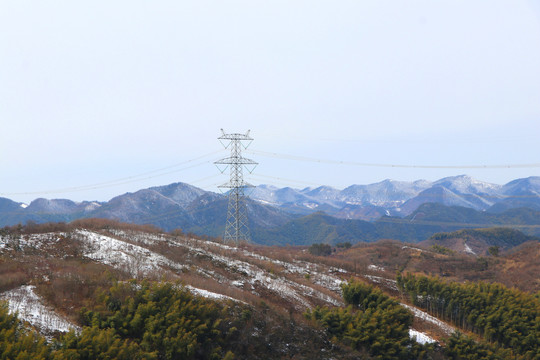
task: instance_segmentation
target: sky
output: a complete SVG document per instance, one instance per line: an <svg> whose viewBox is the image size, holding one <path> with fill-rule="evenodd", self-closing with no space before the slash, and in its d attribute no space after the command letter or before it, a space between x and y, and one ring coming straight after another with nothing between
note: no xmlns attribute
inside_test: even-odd
<svg viewBox="0 0 540 360"><path fill-rule="evenodd" d="M483 181L501 184L520 177L540 176L540 0L340 1L299 0L245 1L62 1L0 0L0 196L27 203L38 197L106 201L125 192L182 181L208 190L217 191L217 185L228 181L228 169L222 175L213 162L230 154L217 139L223 133L250 133L254 140L242 155L260 163L251 174L244 174L249 183L302 188L323 185L344 188L352 184L367 184L389 179L408 181L466 174Z"/></svg>

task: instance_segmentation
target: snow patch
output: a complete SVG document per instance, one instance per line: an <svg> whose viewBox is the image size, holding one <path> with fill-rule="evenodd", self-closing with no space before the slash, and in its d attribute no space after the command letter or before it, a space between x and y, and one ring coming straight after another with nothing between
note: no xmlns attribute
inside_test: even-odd
<svg viewBox="0 0 540 360"><path fill-rule="evenodd" d="M224 264L229 268L247 277L247 282L253 286L261 286L273 292L290 301L301 304L303 308L310 308L312 304L303 296L311 296L336 306L342 305L342 302L335 299L319 291L307 286L294 282L282 277L267 276L267 273L255 265L244 261L233 259L224 255L220 255L206 250L199 247L192 246L190 242L194 243L195 239L189 242L181 243L176 243L182 246L187 247L191 252L209 257L214 261ZM244 255L271 262L277 265L283 266L287 272L304 274L309 272L314 283L319 283L324 286L329 285L328 288L332 287L332 290L339 291L340 289L341 280L337 278L315 272L313 272L308 268L280 261L246 251L242 251ZM229 250L237 251L239 249L222 244L208 242L205 244Z"/></svg>
<svg viewBox="0 0 540 360"><path fill-rule="evenodd" d="M435 325L445 332L446 334L451 335L455 330L455 328L449 325L419 309L409 305L401 303L401 305L412 311L415 317L419 318L427 322L431 323Z"/></svg>
<svg viewBox="0 0 540 360"><path fill-rule="evenodd" d="M364 275L365 277L369 279L373 282L376 283L381 284L389 288L394 290L398 290L397 286L397 282L394 280L372 275Z"/></svg>
<svg viewBox="0 0 540 360"><path fill-rule="evenodd" d="M401 250L402 249L409 249L421 252L425 252L423 251L425 250L417 248L409 246L402 246Z"/></svg>
<svg viewBox="0 0 540 360"><path fill-rule="evenodd" d="M26 321L39 331L45 335L50 335L56 332L68 332L71 328L80 333L81 328L75 325L58 314L52 309L44 305L42 299L34 292L35 286L26 285L9 291L5 292L0 295L0 299L8 301L8 306L10 313L18 313L19 319Z"/></svg>
<svg viewBox="0 0 540 360"><path fill-rule="evenodd" d="M464 243L465 250L463 250L467 253L469 253L476 256L477 254L469 247L467 243Z"/></svg>
<svg viewBox="0 0 540 360"><path fill-rule="evenodd" d="M75 233L79 235L81 240L88 245L85 256L94 260L128 272L135 277L142 275L146 275L152 272L161 270L163 268L172 268L176 270L182 270L184 266L171 261L165 257L142 247L86 230L76 230Z"/></svg>
<svg viewBox="0 0 540 360"><path fill-rule="evenodd" d="M217 300L232 300L236 302L240 302L245 303L241 301L225 295L216 293L206 290L198 288L196 288L190 285L186 285L185 288L187 288L192 293L203 297L212 299Z"/></svg>
<svg viewBox="0 0 540 360"><path fill-rule="evenodd" d="M414 339L416 342L423 345L429 343L433 343L437 342L437 341L426 334L412 329L409 329L409 334L410 338Z"/></svg>
<svg viewBox="0 0 540 360"><path fill-rule="evenodd" d="M385 271L385 268L383 267L371 264L371 265L368 266L368 270L379 271Z"/></svg>

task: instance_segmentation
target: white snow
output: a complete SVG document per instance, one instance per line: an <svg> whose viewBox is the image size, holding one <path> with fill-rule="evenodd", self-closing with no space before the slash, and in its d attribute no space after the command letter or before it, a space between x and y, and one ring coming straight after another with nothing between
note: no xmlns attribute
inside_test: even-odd
<svg viewBox="0 0 540 360"><path fill-rule="evenodd" d="M170 245L183 247L188 249L191 256L198 255L224 265L234 273L241 274L245 277L245 281L232 280L214 272L197 266L191 268L222 283L243 288L246 284L251 285L252 291L256 291L256 286L263 287L304 308L310 308L311 304L308 298L313 297L333 305L341 305L340 301L316 289L278 275L269 275L266 270L260 268L255 264L227 256L226 250L238 254L239 249L227 245L195 239L177 238L132 232L114 231L112 236L124 238L132 243L86 230L76 230L75 234L87 245L86 256L97 261L129 272L134 277L146 275L150 272L164 268L182 269L186 266L172 261L160 254L151 251L141 246L133 244L133 242L143 245L149 245L164 241ZM339 293L342 280L334 276L320 273L303 264L293 264L273 259L243 250L240 254L246 256L273 263L284 268L286 273L298 273L302 274L310 273L312 282L321 285Z"/></svg>
<svg viewBox="0 0 540 360"><path fill-rule="evenodd" d="M18 313L18 318L29 323L39 331L45 335L49 335L55 332L68 332L71 328L80 333L80 328L62 317L49 307L45 306L42 300L34 291L35 286L26 285L0 294L0 299L7 300L10 313Z"/></svg>
<svg viewBox="0 0 540 360"><path fill-rule="evenodd" d="M385 271L385 268L383 267L371 264L368 266L368 270L379 271Z"/></svg>
<svg viewBox="0 0 540 360"><path fill-rule="evenodd" d="M465 252L469 253L473 255L478 255L467 245L469 244L465 243L464 242Z"/></svg>
<svg viewBox="0 0 540 360"><path fill-rule="evenodd" d="M235 272L242 274L247 277L247 282L253 286L261 286L293 302L298 303L305 308L309 308L312 306L304 296L309 296L314 297L336 306L341 305L341 302L317 290L279 276L268 276L266 271L253 264L214 253L206 250L201 247L196 247L192 245L195 240L191 240L191 243L178 243L179 245L187 247L191 252L209 257L214 261L222 263ZM287 272L295 272L304 274L309 272L314 283L327 284L331 284L332 290L339 291L339 285L342 281L335 277L310 271L309 269L266 257L243 250L243 255L250 256L262 260L269 261L277 265L284 266ZM237 250L226 245L207 242L206 245L215 246L224 249Z"/></svg>
<svg viewBox="0 0 540 360"><path fill-rule="evenodd" d="M23 249L27 248L42 249L45 247L53 245L59 241L62 237L66 235L65 233L45 233L41 234L33 234L17 236L7 237L1 239L0 241L6 243L10 242L20 248Z"/></svg>
<svg viewBox="0 0 540 360"><path fill-rule="evenodd" d="M86 230L76 230L76 234L80 235L80 239L88 245L84 255L94 260L128 272L135 277L148 274L166 268L172 268L178 270L183 269L183 265L173 262L161 255L139 246Z"/></svg>
<svg viewBox="0 0 540 360"><path fill-rule="evenodd" d="M415 317L417 317L427 322L429 322L435 325L449 335L451 335L455 330L455 328L449 325L419 309L409 305L401 303L401 305L412 311Z"/></svg>
<svg viewBox="0 0 540 360"><path fill-rule="evenodd" d="M437 341L424 333L411 329L409 329L409 336L417 342L423 345L429 343L433 343L437 342Z"/></svg>
<svg viewBox="0 0 540 360"><path fill-rule="evenodd" d="M235 280L231 282L232 285L237 287L242 288L244 287L244 281L239 280Z"/></svg>
<svg viewBox="0 0 540 360"><path fill-rule="evenodd" d="M28 204L22 203L21 202L20 207L24 209L28 207Z"/></svg>
<svg viewBox="0 0 540 360"><path fill-rule="evenodd" d="M415 250L420 252L424 252L424 250L422 249L417 248L409 246L402 246L402 249L408 249Z"/></svg>
<svg viewBox="0 0 540 360"><path fill-rule="evenodd" d="M364 275L365 277L369 279L373 282L375 283L382 284L394 290L398 290L396 281L392 279L389 279L378 276L370 275Z"/></svg>
<svg viewBox="0 0 540 360"><path fill-rule="evenodd" d="M244 302L222 294L220 294L206 290L194 287L190 285L186 285L185 287L191 292L195 294L203 297L212 299L217 300L231 300L244 303Z"/></svg>

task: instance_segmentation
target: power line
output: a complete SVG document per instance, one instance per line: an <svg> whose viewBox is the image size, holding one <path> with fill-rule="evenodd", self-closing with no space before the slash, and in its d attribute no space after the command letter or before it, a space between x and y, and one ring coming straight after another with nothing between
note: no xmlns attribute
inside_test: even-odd
<svg viewBox="0 0 540 360"><path fill-rule="evenodd" d="M513 169L520 168L540 168L540 163L520 164L479 165L425 165L403 164L374 163L370 163L347 161L324 159L293 155L262 151L254 150L246 151L251 154L288 160L307 162L321 163L339 165L344 165L366 167L398 168L438 169L500 169L509 168Z"/></svg>
<svg viewBox="0 0 540 360"><path fill-rule="evenodd" d="M264 181L269 180L273 180L285 185L290 184L297 184L313 186L325 186L322 184L313 182L284 178L261 174L251 174L250 177L261 180L261 179Z"/></svg>
<svg viewBox="0 0 540 360"><path fill-rule="evenodd" d="M172 165L158 169L149 171L135 175L99 183L79 186L37 191L24 192L0 193L2 196L25 195L34 195L47 194L64 193L84 191L99 189L117 186L159 177L191 169L206 164L211 163L211 160L204 161L185 167L179 169L175 169L176 167L187 164L192 163L196 161L216 154L223 151L219 150L185 161ZM168 171L167 170L171 169L175 170Z"/></svg>

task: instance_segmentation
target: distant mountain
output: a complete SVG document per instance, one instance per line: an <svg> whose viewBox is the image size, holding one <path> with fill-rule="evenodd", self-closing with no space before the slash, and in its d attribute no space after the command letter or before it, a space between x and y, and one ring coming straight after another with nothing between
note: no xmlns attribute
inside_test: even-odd
<svg viewBox="0 0 540 360"><path fill-rule="evenodd" d="M513 181L503 186L477 180L465 175L447 177L434 182L422 180L411 182L385 180L378 183L366 185L352 185L343 190L339 190L326 186L302 189L281 188L265 185L261 185L256 188L251 196L255 200L279 207L286 211L305 215L319 211L323 211L333 216L348 219L357 219L373 221L378 215L407 216L413 212L421 205L427 203L438 203L449 206L459 206L494 212L502 212L511 208L524 207L540 210L540 177L532 177Z"/></svg>
<svg viewBox="0 0 540 360"><path fill-rule="evenodd" d="M429 187L429 182L421 180L409 183L390 180L385 180L376 184L364 185L353 185L343 190L338 190L328 186L301 189L285 188L280 189L272 186L264 185L257 186L249 196L254 200L282 208L286 211L301 214L308 214L323 211L334 216L345 218L370 220L374 219L373 211L365 211L365 206L382 214L399 211L399 206L403 204L406 200L415 196L421 191Z"/></svg>
<svg viewBox="0 0 540 360"><path fill-rule="evenodd" d="M67 222L84 216L84 214L89 213L100 207L100 203L87 201L78 203L65 199L47 199L39 198L33 201L29 205L14 202L8 199L0 198L0 225L12 225L20 223L25 223L30 221L38 223L49 222Z"/></svg>
<svg viewBox="0 0 540 360"><path fill-rule="evenodd" d="M27 206L23 205L25 204L15 202L9 199L5 198L0 198L0 214L4 214L9 213L20 210Z"/></svg>
<svg viewBox="0 0 540 360"><path fill-rule="evenodd" d="M501 212L513 208L525 207L534 209L540 211L540 177L528 177L530 178L518 179L510 182L503 186L502 189L503 198L489 209L490 212Z"/></svg>
<svg viewBox="0 0 540 360"><path fill-rule="evenodd" d="M154 191L173 201L181 207L186 208L196 199L201 196L209 193L209 192L191 185L184 183L175 183L163 186L149 188L149 190Z"/></svg>
<svg viewBox="0 0 540 360"><path fill-rule="evenodd" d="M129 193L113 198L98 209L84 217L97 217L110 218L125 222L130 222L138 224L152 224L168 231L179 228L186 232L193 232L200 235L221 236L224 230L227 212L228 200L226 196L203 190L184 183L175 183L170 185L140 190L134 193ZM269 227L281 225L295 216L272 206L248 200L247 204L248 208L250 225L254 226Z"/></svg>
<svg viewBox="0 0 540 360"><path fill-rule="evenodd" d="M332 242L358 242L385 238L416 242L426 239L436 232L454 231L465 228L488 227L499 225L512 226L520 229L519 225L533 226L522 230L529 235L537 235L540 215L540 177L515 180L503 186L478 181L464 175L460 175L431 182L426 181L404 182L388 180L368 185L353 185L343 190L338 190L327 186L300 189L280 188L269 185L256 186L247 202L250 224L255 242L271 244L293 244L310 243L317 240ZM0 198L0 226L30 222L67 222L81 218L106 218L139 224L152 224L167 231L179 228L199 235L220 236L224 230L228 203L227 196L204 190L184 183L175 183L164 186L153 187L118 196L107 202L75 202L64 199L37 199L27 205Z"/></svg>
<svg viewBox="0 0 540 360"><path fill-rule="evenodd" d="M388 179L378 183L367 185L352 185L343 190L340 195L340 199L347 204L360 205L372 205L382 207L389 209L395 208L399 208L403 202L415 196L432 185L429 181L421 180L411 182L388 180Z"/></svg>
<svg viewBox="0 0 540 360"><path fill-rule="evenodd" d="M171 230L170 224L174 223L176 228L184 228L189 224L190 214L176 201L162 194L157 190L152 188L140 190L134 193L128 193L115 197L95 211L87 214L85 217L93 217L113 219L124 222L129 222L137 224L152 224L167 230Z"/></svg>
<svg viewBox="0 0 540 360"><path fill-rule="evenodd" d="M133 193L128 193L115 197L107 202L84 202L78 203L64 199L36 199L27 206L23 204L0 198L0 226L11 225L33 221L38 223L49 222L67 222L81 218L105 218L138 224L152 224L167 231L179 228L186 232L193 232L200 235L221 236L224 230L227 211L228 201L226 196L207 191L184 183L175 183L168 185L143 189ZM273 227L281 225L297 216L272 206L263 204L248 199L249 222L252 227Z"/></svg>

